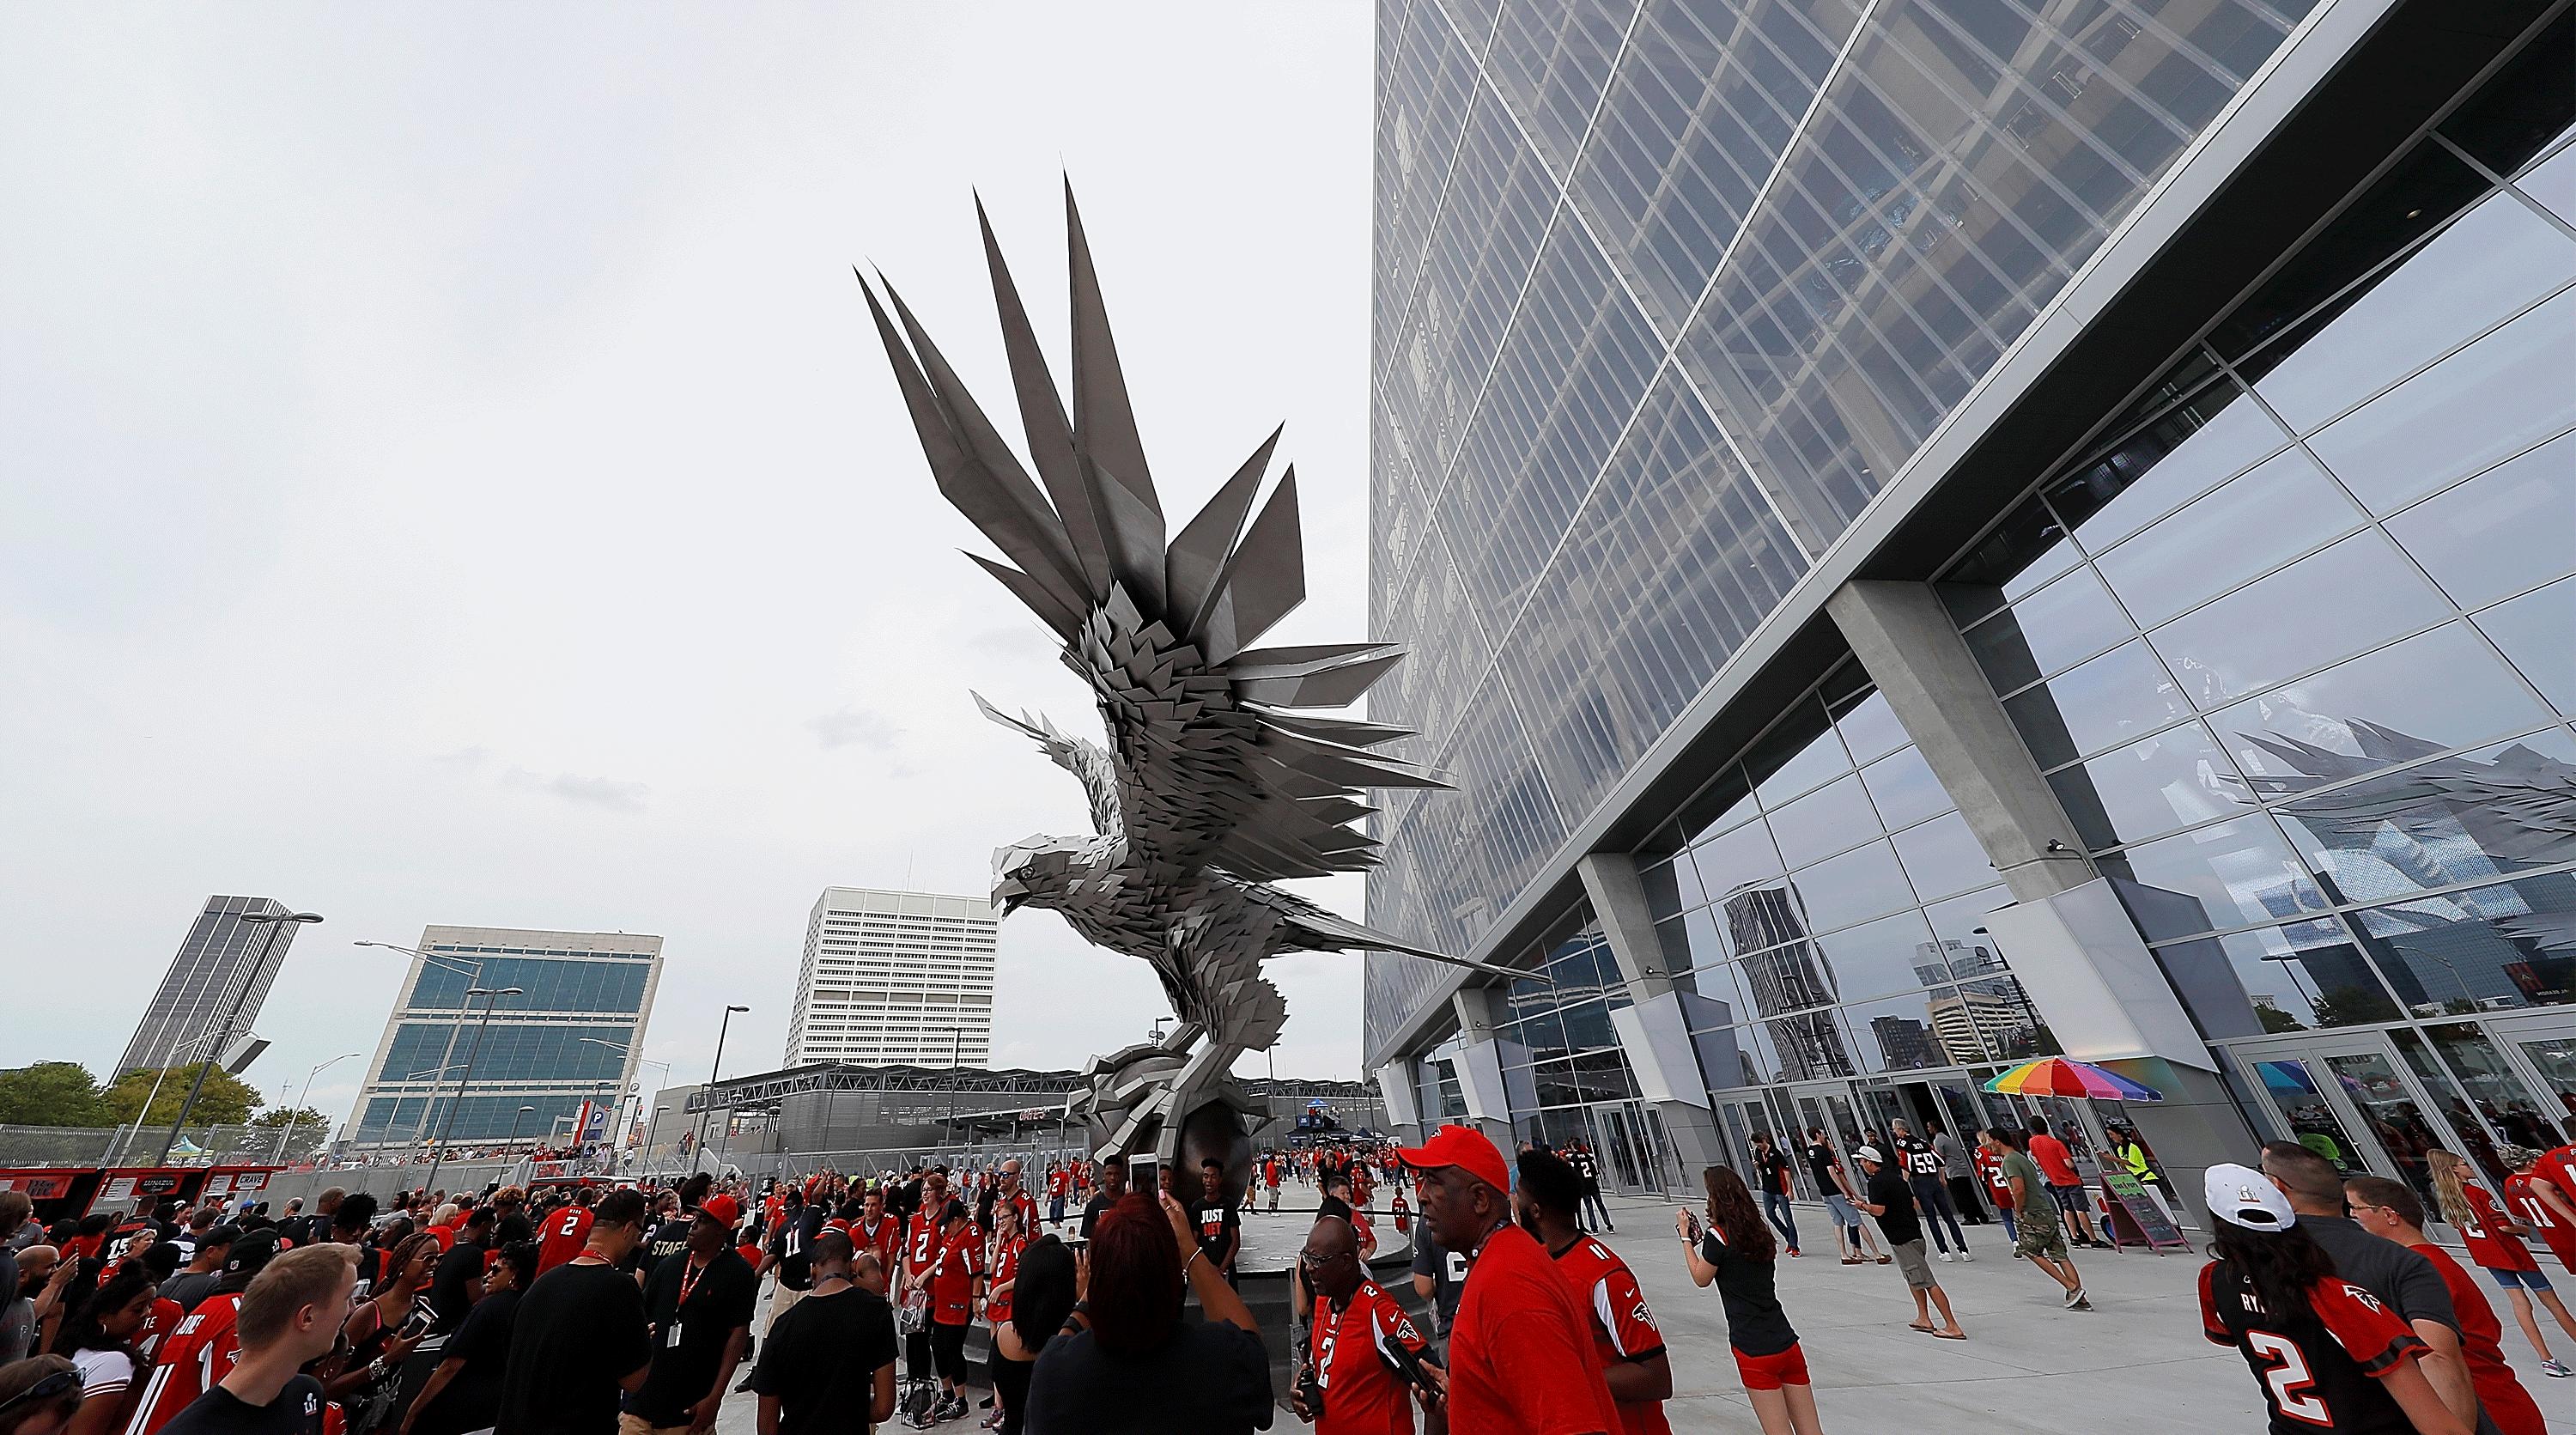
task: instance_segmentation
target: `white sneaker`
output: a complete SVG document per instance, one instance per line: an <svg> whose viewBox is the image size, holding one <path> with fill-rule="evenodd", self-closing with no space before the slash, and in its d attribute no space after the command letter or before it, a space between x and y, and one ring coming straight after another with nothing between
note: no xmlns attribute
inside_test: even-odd
<svg viewBox="0 0 2576 1435"><path fill-rule="evenodd" d="M1953 1259L1952 1253L1946 1249L1938 1252L1938 1259L1943 1263L1952 1263Z"/></svg>
<svg viewBox="0 0 2576 1435"><path fill-rule="evenodd" d="M2066 1309L2072 1309L2085 1308L2088 1304L2084 1290L2080 1287L2068 1290L2064 1298L2063 1304Z"/></svg>
<svg viewBox="0 0 2576 1435"><path fill-rule="evenodd" d="M1961 1263L1973 1263L1974 1259L1973 1254L1963 1245L1958 1252L1958 1258Z"/></svg>

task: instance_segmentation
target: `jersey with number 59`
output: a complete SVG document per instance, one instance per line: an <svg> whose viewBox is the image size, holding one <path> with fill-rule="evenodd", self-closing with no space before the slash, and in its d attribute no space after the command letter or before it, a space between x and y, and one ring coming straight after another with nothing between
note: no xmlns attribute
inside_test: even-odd
<svg viewBox="0 0 2576 1435"><path fill-rule="evenodd" d="M2412 1435L2415 1426L2377 1380L2409 1359L2420 1358L2430 1347L2369 1292L2336 1278L2320 1279L2310 1290L2307 1310L2267 1312L2249 1282L2225 1261L2204 1266L2199 1284L2205 1336L2213 1343L2237 1347L2264 1389L2272 1435L2305 1435L2321 1429L2365 1435Z"/></svg>

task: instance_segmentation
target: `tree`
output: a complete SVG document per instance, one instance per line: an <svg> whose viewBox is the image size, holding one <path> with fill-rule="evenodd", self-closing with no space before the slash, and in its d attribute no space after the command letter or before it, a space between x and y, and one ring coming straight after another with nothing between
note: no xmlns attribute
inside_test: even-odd
<svg viewBox="0 0 2576 1435"><path fill-rule="evenodd" d="M54 1060L0 1071L0 1123L56 1127L107 1127L116 1121L93 1075L79 1063Z"/></svg>
<svg viewBox="0 0 2576 1435"><path fill-rule="evenodd" d="M246 1124L255 1129L278 1129L291 1125L300 1130L328 1129L331 1119L317 1111L307 1108L276 1108L264 1111Z"/></svg>
<svg viewBox="0 0 2576 1435"><path fill-rule="evenodd" d="M2254 1004L2254 1010L2265 1032L2276 1033L2306 1030L2306 1025L2270 1001L2258 999Z"/></svg>
<svg viewBox="0 0 2576 1435"><path fill-rule="evenodd" d="M126 1073L107 1091L105 1099L114 1122L134 1121L159 1077L159 1091L151 1099L151 1110L142 1113L143 1126L167 1124L176 1120L200 1065L193 1063L158 1072L148 1069ZM264 1101L259 1091L215 1066L208 1071L203 1090L189 1113L190 1125L234 1125L243 1123Z"/></svg>

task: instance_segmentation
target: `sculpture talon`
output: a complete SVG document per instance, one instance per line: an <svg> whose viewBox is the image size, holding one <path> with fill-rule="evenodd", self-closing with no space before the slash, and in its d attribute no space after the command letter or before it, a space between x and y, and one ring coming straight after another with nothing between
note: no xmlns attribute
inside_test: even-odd
<svg viewBox="0 0 2576 1435"><path fill-rule="evenodd" d="M1092 686L1110 747L1065 735L1042 717L1010 718L976 697L984 715L1025 735L1080 781L1090 801L1091 836L1030 838L996 851L993 899L1004 915L1025 905L1056 910L1089 942L1151 963L1183 1025L1168 1037L1089 1063L1090 1087L1070 1101L1097 1155L1127 1155L1151 1145L1168 1167L1215 1155L1226 1164L1231 1200L1248 1173L1250 1098L1227 1074L1242 1052L1270 1048L1287 1020L1284 1001L1259 964L1285 951L1375 949L1454 961L1335 915L1270 883L1374 868L1380 844L1351 824L1375 811L1359 800L1369 788L1446 788L1439 776L1374 750L1413 733L1400 727L1290 710L1349 706L1398 663L1402 648L1369 643L1255 649L1249 646L1303 600L1302 545L1292 465L1247 523L1279 435L1276 430L1168 542L1074 200L1068 186L1073 382L1069 417L979 203L978 215L1034 481L895 292L861 286L939 489L1009 560L976 558L1062 640L1064 661Z"/></svg>

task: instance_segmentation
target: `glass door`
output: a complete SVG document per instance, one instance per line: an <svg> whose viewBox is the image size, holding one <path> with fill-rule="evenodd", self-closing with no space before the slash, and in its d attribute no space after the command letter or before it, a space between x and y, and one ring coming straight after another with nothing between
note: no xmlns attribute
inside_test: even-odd
<svg viewBox="0 0 2576 1435"><path fill-rule="evenodd" d="M2310 1042L2333 1081L2335 1094L2350 1104L2370 1142L2374 1144L2393 1174L2417 1191L2430 1212L2439 1210L2426 1157L2437 1148L2469 1155L2488 1143L2482 1130L2474 1143L2453 1130L2419 1080L2397 1059L2388 1034L2373 1032Z"/></svg>

